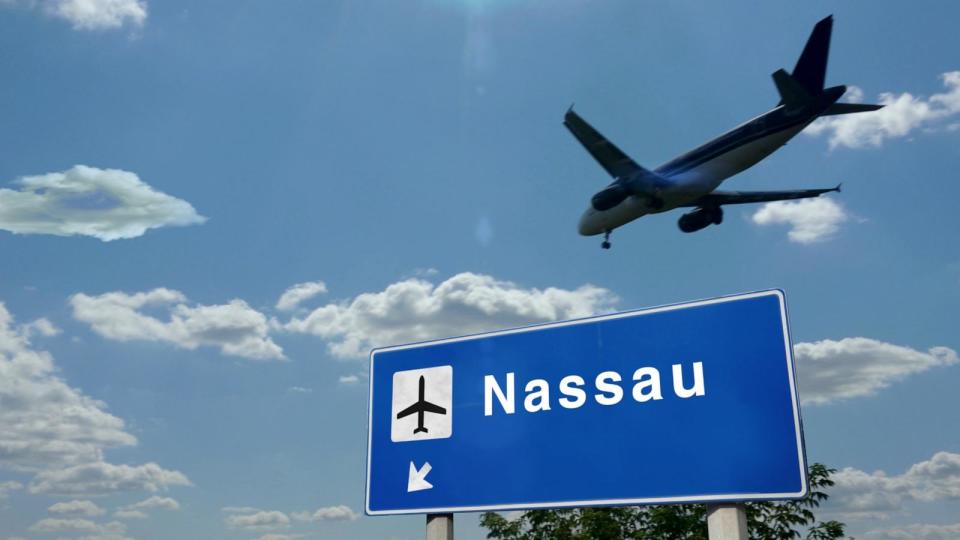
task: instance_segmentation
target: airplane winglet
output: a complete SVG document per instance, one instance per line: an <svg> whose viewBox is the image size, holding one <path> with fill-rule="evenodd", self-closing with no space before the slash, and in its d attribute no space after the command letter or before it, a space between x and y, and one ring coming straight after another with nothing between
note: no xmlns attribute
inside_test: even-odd
<svg viewBox="0 0 960 540"><path fill-rule="evenodd" d="M841 192L842 183L838 183L837 186L831 191L840 192Z"/></svg>
<svg viewBox="0 0 960 540"><path fill-rule="evenodd" d="M571 103L571 104L566 112L567 113L569 113L573 111L575 103Z"/></svg>

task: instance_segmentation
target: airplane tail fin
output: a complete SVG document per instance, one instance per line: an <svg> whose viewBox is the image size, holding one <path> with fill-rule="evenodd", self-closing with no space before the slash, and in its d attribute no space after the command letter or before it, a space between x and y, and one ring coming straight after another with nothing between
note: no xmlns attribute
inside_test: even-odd
<svg viewBox="0 0 960 540"><path fill-rule="evenodd" d="M428 431L428 429L424 427L419 427L415 429L413 433L415 434L420 433L427 433Z"/></svg>
<svg viewBox="0 0 960 540"><path fill-rule="evenodd" d="M780 103L790 108L801 107L824 92L826 71L833 23L832 15L818 21L809 37L792 73L788 73L782 68L772 75L781 99ZM824 116L874 111L884 107L881 105L842 103L834 103L819 115Z"/></svg>
<svg viewBox="0 0 960 540"><path fill-rule="evenodd" d="M780 104L784 104L791 108L804 105L814 96L821 94L824 89L826 70L833 19L831 15L818 22L811 33L792 73L787 73L783 68L773 74L773 78L781 98Z"/></svg>
<svg viewBox="0 0 960 540"><path fill-rule="evenodd" d="M791 75L796 81L801 86L811 95L818 95L824 88L826 71L833 21L832 14L817 23L812 31Z"/></svg>

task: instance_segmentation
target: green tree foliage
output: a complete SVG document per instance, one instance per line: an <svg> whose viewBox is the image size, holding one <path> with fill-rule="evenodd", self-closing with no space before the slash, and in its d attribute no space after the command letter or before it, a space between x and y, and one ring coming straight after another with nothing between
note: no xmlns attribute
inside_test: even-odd
<svg viewBox="0 0 960 540"><path fill-rule="evenodd" d="M488 530L487 538L503 540L707 540L706 505L672 505L668 506L587 508L527 511L512 520L495 513L484 513L480 524ZM844 524L836 521L818 521L813 511L829 497L825 490L834 484L829 475L836 471L821 464L813 464L809 470L810 492L807 497L796 501L747 503L748 528L751 540L832 540L845 538Z"/></svg>

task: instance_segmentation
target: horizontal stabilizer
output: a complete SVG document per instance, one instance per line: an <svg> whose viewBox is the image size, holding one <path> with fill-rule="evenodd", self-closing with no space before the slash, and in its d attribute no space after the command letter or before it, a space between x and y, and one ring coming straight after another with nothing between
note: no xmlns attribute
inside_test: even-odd
<svg viewBox="0 0 960 540"><path fill-rule="evenodd" d="M808 103L811 98L811 94L794 78L783 69L780 69L772 74L773 79L781 98L781 103L786 105L788 109L793 109L801 107Z"/></svg>
<svg viewBox="0 0 960 540"><path fill-rule="evenodd" d="M850 114L855 113L876 111L884 107L884 105L865 104L845 103L834 103L823 112L821 116L835 115Z"/></svg>

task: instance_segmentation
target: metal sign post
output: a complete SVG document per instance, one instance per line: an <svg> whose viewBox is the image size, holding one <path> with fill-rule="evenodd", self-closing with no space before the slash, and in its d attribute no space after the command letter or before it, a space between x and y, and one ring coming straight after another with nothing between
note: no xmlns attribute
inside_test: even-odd
<svg viewBox="0 0 960 540"><path fill-rule="evenodd" d="M454 536L453 521L453 514L449 513L445 514L427 514L426 521L426 540L453 540Z"/></svg>
<svg viewBox="0 0 960 540"><path fill-rule="evenodd" d="M707 514L708 536L709 540L748 540L746 509L745 504L728 504L708 505Z"/></svg>
<svg viewBox="0 0 960 540"><path fill-rule="evenodd" d="M747 525L746 508L744 504L736 503L730 504L708 505L706 516L708 528L708 540L749 540ZM427 514L426 519L426 540L454 540L453 514Z"/></svg>

